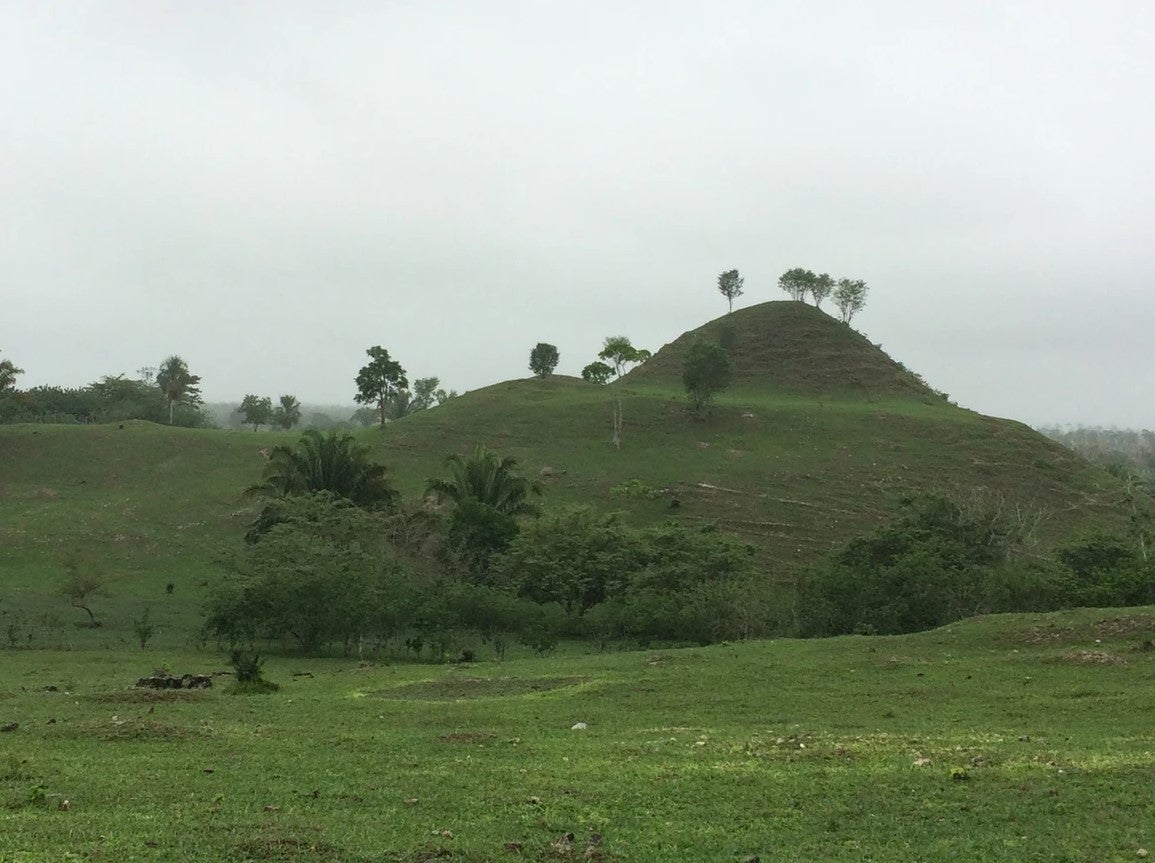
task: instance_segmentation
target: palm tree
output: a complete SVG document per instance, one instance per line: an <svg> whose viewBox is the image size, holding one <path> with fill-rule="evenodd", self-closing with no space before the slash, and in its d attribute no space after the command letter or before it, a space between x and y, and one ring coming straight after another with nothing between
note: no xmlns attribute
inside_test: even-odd
<svg viewBox="0 0 1155 863"><path fill-rule="evenodd" d="M273 421L284 430L289 430L300 421L301 411L300 402L292 395L281 395L280 403L273 412Z"/></svg>
<svg viewBox="0 0 1155 863"><path fill-rule="evenodd" d="M470 458L464 458L456 454L449 456L446 462L453 476L449 479L432 478L428 481L426 493L436 495L438 503L447 498L458 504L473 502L482 504L507 515L537 515L539 507L528 499L530 495L540 495L542 486L515 473L516 460L511 457L502 458L479 444Z"/></svg>
<svg viewBox="0 0 1155 863"><path fill-rule="evenodd" d="M169 424L173 425L174 409L176 402L195 401L199 396L200 376L192 375L185 361L176 354L165 359L157 371L156 382L169 406Z"/></svg>
<svg viewBox="0 0 1155 863"><path fill-rule="evenodd" d="M246 496L279 498L322 491L328 491L359 506L372 509L393 507L399 496L386 475L386 467L370 460L368 447L357 443L353 436L345 432L331 431L325 436L313 428L303 433L295 448L280 444L271 450L262 481L246 490Z"/></svg>

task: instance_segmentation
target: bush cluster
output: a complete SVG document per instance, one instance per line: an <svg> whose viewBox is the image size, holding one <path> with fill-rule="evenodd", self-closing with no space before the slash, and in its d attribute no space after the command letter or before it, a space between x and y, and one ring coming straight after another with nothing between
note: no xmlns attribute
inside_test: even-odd
<svg viewBox="0 0 1155 863"><path fill-rule="evenodd" d="M943 496L929 496L909 503L906 512L892 523L851 542L801 580L798 592L799 631L804 637L849 634L898 634L933 628L967 616L1000 612L1035 612L1082 606L1123 606L1155 601L1155 569L1144 559L1138 546L1121 536L1099 532L1073 540L1048 557L1025 554L1021 544L1021 523L989 508L968 508Z"/></svg>

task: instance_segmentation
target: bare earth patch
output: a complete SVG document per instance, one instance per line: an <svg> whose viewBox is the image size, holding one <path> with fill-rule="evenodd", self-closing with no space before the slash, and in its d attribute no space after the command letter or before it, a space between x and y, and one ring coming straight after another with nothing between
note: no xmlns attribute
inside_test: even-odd
<svg viewBox="0 0 1155 863"><path fill-rule="evenodd" d="M440 680L415 682L372 693L383 698L408 700L448 701L477 698L492 698L513 697L550 691L572 686L585 682L583 677L523 678L511 677L491 678L473 677L453 677Z"/></svg>
<svg viewBox="0 0 1155 863"><path fill-rule="evenodd" d="M1057 660L1062 662L1083 665L1126 665L1128 661L1123 657L1103 650L1081 650L1064 653Z"/></svg>

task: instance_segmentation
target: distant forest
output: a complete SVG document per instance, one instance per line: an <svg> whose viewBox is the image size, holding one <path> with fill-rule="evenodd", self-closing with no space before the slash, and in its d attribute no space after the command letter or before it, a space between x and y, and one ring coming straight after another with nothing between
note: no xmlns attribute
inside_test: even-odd
<svg viewBox="0 0 1155 863"><path fill-rule="evenodd" d="M1037 428L1041 433L1069 448L1090 461L1101 465L1117 475L1131 474L1142 480L1149 492L1155 492L1155 432L1146 429L1142 430L1093 427L1063 427L1053 426Z"/></svg>

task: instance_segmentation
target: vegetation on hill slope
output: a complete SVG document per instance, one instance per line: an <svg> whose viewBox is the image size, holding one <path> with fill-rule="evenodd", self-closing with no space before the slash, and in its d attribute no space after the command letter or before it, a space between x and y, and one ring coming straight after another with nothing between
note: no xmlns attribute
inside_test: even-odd
<svg viewBox="0 0 1155 863"><path fill-rule="evenodd" d="M878 398L895 397L941 399L918 376L896 362L857 331L805 302L777 301L751 306L714 320L677 338L624 377L623 383L680 385L685 355L693 343L701 338L717 342L727 349L735 365L733 386L757 391L807 395L840 394Z"/></svg>
<svg viewBox="0 0 1155 863"><path fill-rule="evenodd" d="M1019 423L986 417L947 404L850 328L801 303L767 303L709 323L702 332L733 326L731 345L741 385L721 396L705 420L691 414L680 384L678 353L693 337L687 333L616 384L601 386L562 376L502 382L359 435L407 499L419 499L450 453L469 454L478 444L515 459L526 474L544 483L543 505L583 504L624 512L629 523L642 527L673 519L688 525L713 524L756 545L766 579L784 583L844 543L886 522L909 495L929 491L963 499L977 493L1045 514L1037 535L1041 548L1094 526L1126 530L1120 481ZM234 547L260 507L240 494L259 479L270 448L285 441L282 434L169 429L143 422L123 426L10 426L0 428L0 566L5 574L0 603L14 590L39 597L30 610L57 609L63 555L79 546L110 574L110 592L139 597L138 611L172 582L183 609L199 610L199 587L218 566L222 549ZM612 443L614 409L624 418L618 447Z"/></svg>

